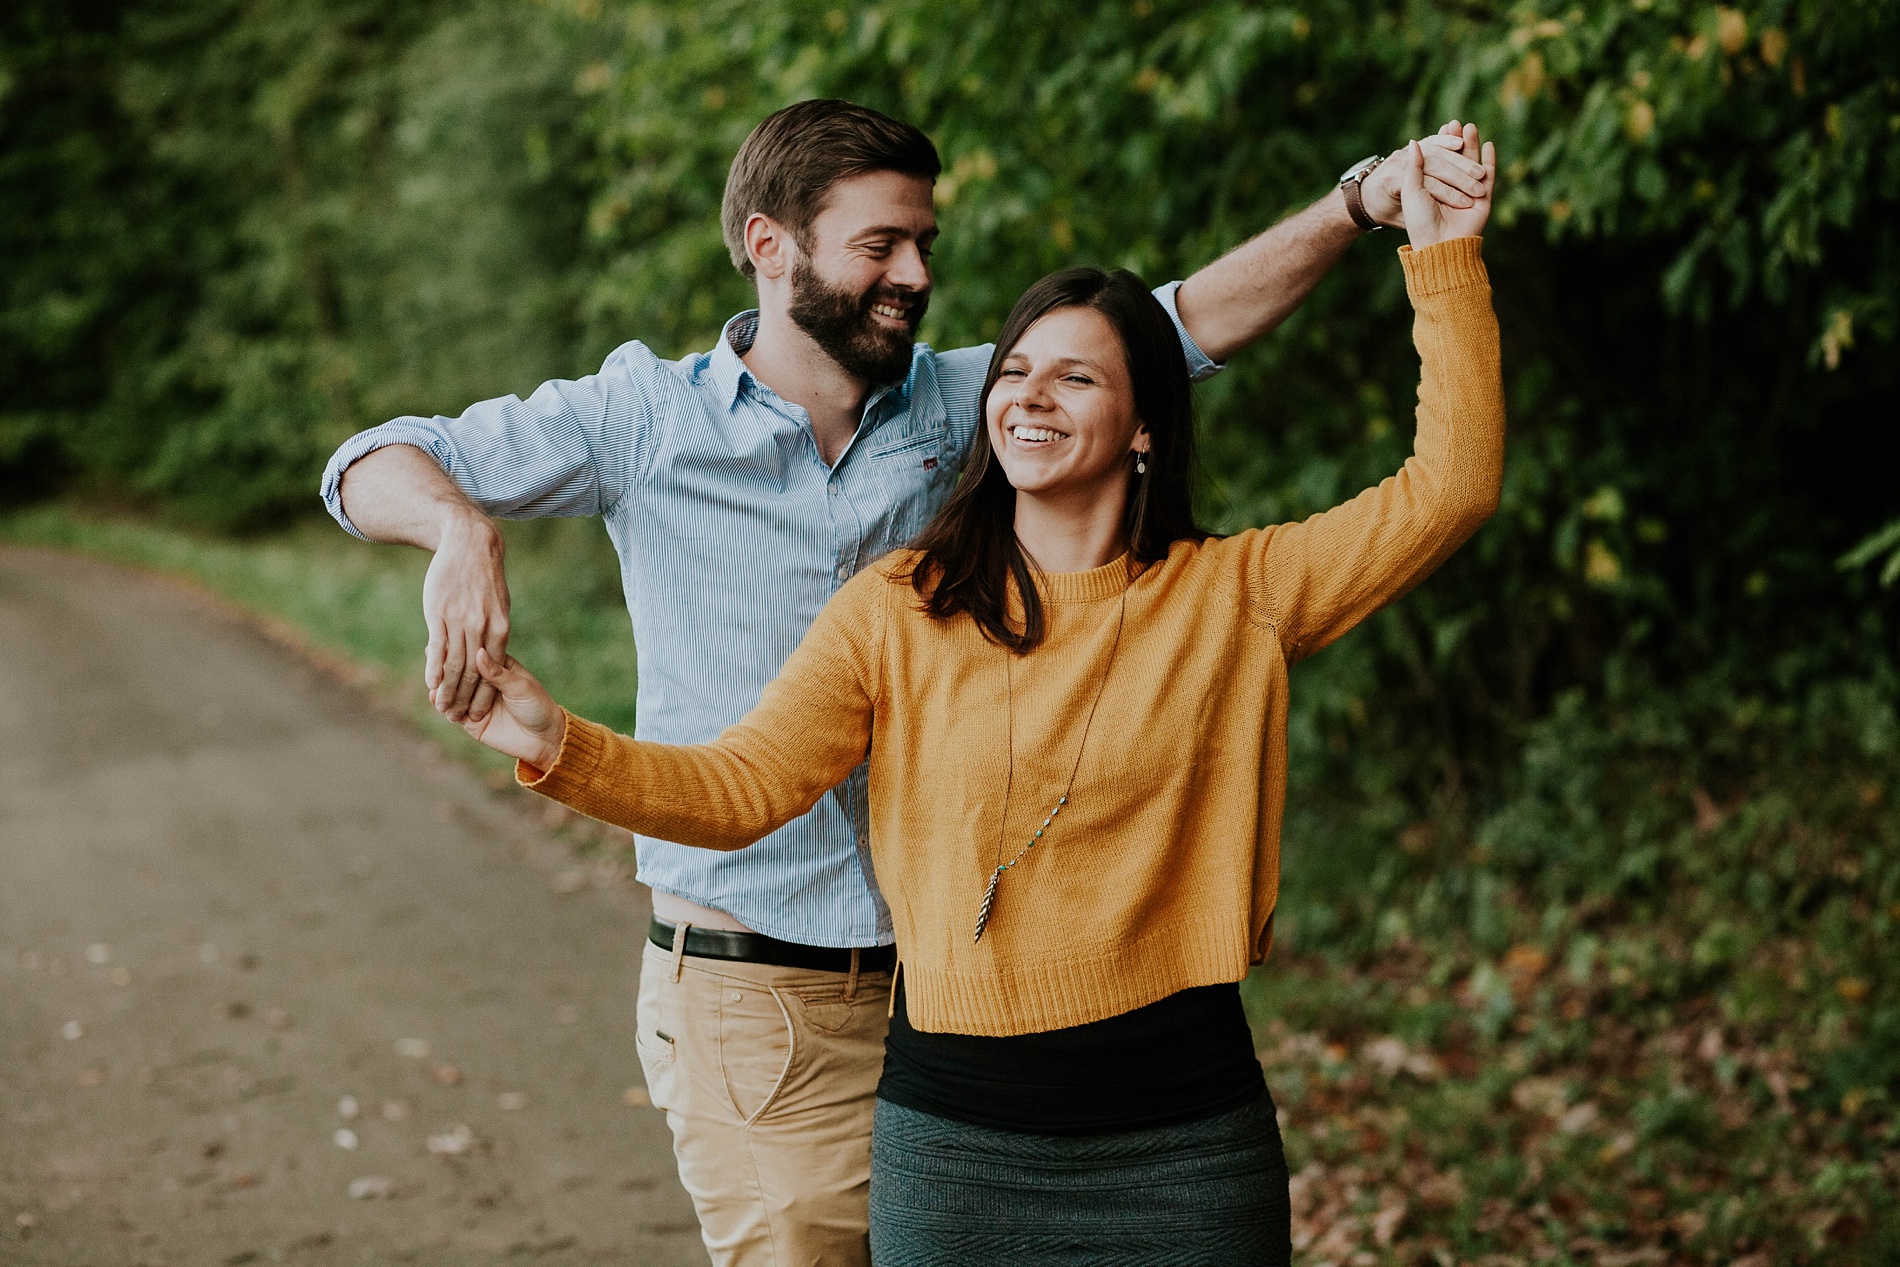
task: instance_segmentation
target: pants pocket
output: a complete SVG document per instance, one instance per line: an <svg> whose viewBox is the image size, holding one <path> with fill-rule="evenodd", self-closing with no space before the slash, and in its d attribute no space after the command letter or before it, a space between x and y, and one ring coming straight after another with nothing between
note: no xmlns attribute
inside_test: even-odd
<svg viewBox="0 0 1900 1267"><path fill-rule="evenodd" d="M655 1107L665 1110L674 1107L673 1081L677 1064L679 1043L677 986L664 971L654 970L650 964L643 964L636 1005L635 1028L635 1047L651 1102Z"/></svg>
<svg viewBox="0 0 1900 1267"><path fill-rule="evenodd" d="M733 1110L748 1124L766 1112L789 1078L797 1046L791 1016L778 992L771 988L734 982L724 985L719 994L719 1058Z"/></svg>

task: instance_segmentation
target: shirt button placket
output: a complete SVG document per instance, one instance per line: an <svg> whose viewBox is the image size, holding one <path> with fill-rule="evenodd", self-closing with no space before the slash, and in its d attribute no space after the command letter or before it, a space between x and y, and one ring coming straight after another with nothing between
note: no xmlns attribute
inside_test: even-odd
<svg viewBox="0 0 1900 1267"><path fill-rule="evenodd" d="M856 518L834 473L829 482L828 492L831 505L831 516L834 533L834 588L851 579L855 545L853 534Z"/></svg>

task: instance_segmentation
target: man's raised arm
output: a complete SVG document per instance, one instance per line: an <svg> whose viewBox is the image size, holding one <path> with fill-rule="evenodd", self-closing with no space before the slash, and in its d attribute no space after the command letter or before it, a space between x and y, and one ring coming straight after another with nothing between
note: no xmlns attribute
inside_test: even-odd
<svg viewBox="0 0 1900 1267"><path fill-rule="evenodd" d="M1363 231L1353 220L1337 187L1313 205L1279 223L1188 277L1175 296L1177 311L1189 335L1211 360L1219 363L1268 333L1296 309ZM1487 192L1485 168L1475 160L1476 141L1466 144L1467 129L1454 120L1420 143L1427 191L1450 208L1468 208ZM1364 179L1360 189L1366 214L1382 225L1397 227L1403 223L1399 197L1406 169L1413 161L1409 147L1395 152Z"/></svg>

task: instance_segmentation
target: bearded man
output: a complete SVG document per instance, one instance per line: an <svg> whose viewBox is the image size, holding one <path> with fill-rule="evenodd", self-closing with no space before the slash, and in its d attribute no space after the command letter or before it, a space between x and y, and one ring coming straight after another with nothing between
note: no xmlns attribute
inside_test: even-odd
<svg viewBox="0 0 1900 1267"><path fill-rule="evenodd" d="M721 222L734 265L757 286L758 308L730 318L713 350L666 362L637 341L615 349L597 374L470 406L459 418L400 418L351 438L332 458L321 485L327 508L353 534L432 550L422 603L429 632L425 677L436 709L455 722L485 715L494 698L475 670L477 647L505 664L509 609L501 538L490 517L602 516L620 557L639 660L637 737L668 743L705 743L752 708L829 597L860 568L918 533L949 494L976 429L989 346L939 352L914 341L931 294L938 152L917 128L845 101L815 100L788 107L758 124L731 164ZM640 838L639 876L654 896L638 999L636 1045L653 1103L667 1113L679 1169L715 1264L866 1264L870 1130L891 994L891 919L870 872L863 768L801 819L746 850L722 853ZM1398 195L1410 150L1355 165L1331 194L1181 282L1158 288L1197 379L1285 319L1361 232L1402 221ZM1487 180L1454 123L1422 146L1427 187L1444 203L1468 208Z"/></svg>

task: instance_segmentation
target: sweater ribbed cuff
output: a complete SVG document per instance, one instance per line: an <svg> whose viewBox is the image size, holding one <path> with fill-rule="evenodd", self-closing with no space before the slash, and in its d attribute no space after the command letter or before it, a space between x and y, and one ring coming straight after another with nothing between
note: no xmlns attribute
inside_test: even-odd
<svg viewBox="0 0 1900 1267"><path fill-rule="evenodd" d="M564 711L566 718L565 734L555 762L547 771L541 771L523 761L517 761L516 778L518 785L567 804L573 804L573 798L587 788L605 753L608 729Z"/></svg>
<svg viewBox="0 0 1900 1267"><path fill-rule="evenodd" d="M1488 284L1488 274L1481 257L1482 238L1475 236L1446 239L1419 251L1405 245L1398 250L1413 305L1429 297L1463 288Z"/></svg>

